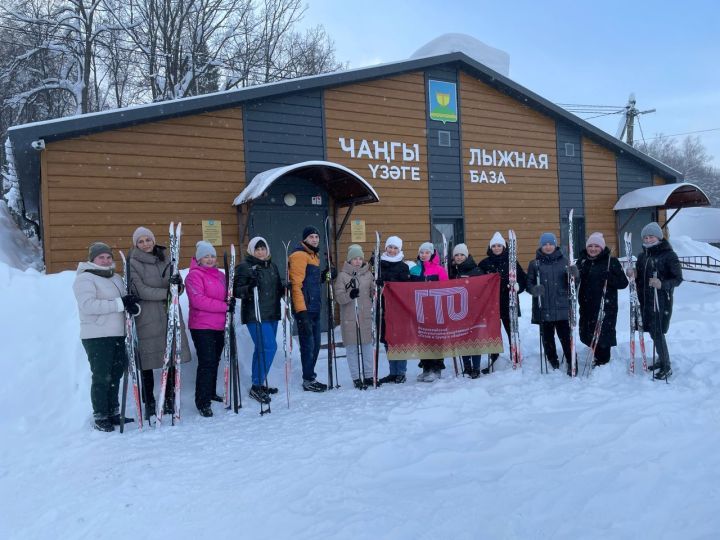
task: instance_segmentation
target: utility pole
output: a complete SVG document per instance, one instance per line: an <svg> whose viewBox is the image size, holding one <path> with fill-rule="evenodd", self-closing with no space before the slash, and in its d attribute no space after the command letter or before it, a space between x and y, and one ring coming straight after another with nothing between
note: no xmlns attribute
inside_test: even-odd
<svg viewBox="0 0 720 540"><path fill-rule="evenodd" d="M621 140L625 134L626 136L627 145L634 146L634 122L635 118L643 114L651 113L656 111L656 109L652 109L641 111L636 108L636 101L634 93L631 93L629 97L627 105L625 107L624 119L622 120L618 130L617 138Z"/></svg>

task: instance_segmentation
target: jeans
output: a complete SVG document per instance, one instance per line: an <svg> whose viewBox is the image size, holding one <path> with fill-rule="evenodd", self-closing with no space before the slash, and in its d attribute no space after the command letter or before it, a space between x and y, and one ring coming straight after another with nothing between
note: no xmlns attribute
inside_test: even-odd
<svg viewBox="0 0 720 540"><path fill-rule="evenodd" d="M195 330L191 329L191 334L197 353L198 362L195 391L195 403L197 408L200 409L210 406L212 397L216 394L216 390L217 370L224 346L224 332L221 330Z"/></svg>
<svg viewBox="0 0 720 540"><path fill-rule="evenodd" d="M265 382L277 350L276 334L279 321L261 322L261 324L253 322L246 325L252 340L255 346L252 359L252 384L258 386L264 384Z"/></svg>
<svg viewBox="0 0 720 540"><path fill-rule="evenodd" d="M467 372L467 368L471 367L474 370L480 370L481 364L482 355L468 355L466 356L462 356L464 370L465 369Z"/></svg>
<svg viewBox="0 0 720 540"><path fill-rule="evenodd" d="M95 420L107 419L111 416L119 414L119 403L118 398L119 384L127 365L127 359L124 341L125 337L106 337L85 339L81 340L86 351L92 374L91 391L91 400Z"/></svg>
<svg viewBox="0 0 720 540"><path fill-rule="evenodd" d="M306 311L296 314L296 318L298 330L298 336L300 347L302 370L302 376L304 381L314 381L318 375L314 372L319 353L321 342L320 312L310 312Z"/></svg>

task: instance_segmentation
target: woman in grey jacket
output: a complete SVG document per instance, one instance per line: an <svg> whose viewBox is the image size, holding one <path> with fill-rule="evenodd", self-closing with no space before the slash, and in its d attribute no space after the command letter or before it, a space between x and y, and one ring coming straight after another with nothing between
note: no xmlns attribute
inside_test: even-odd
<svg viewBox="0 0 720 540"><path fill-rule="evenodd" d="M133 234L133 247L129 253L129 270L130 290L140 298L141 313L136 319L140 363L142 368L142 388L146 419L156 412L154 393L154 381L153 370L162 368L166 345L168 294L170 284L176 280L181 295L184 288L179 275L172 277L169 258L166 254L166 248L156 244L155 237L150 229L143 227L138 227ZM181 363L189 362L191 358L182 315L180 312L181 338ZM168 384L163 408L166 414L172 414L174 407L174 385Z"/></svg>
<svg viewBox="0 0 720 540"><path fill-rule="evenodd" d="M92 373L91 398L96 429L100 431L111 432L120 422L118 396L119 383L127 364L124 341L125 332L124 311L134 314L139 312L138 299L133 295L125 295L125 288L122 280L114 271L114 263L111 248L106 244L97 241L89 247L88 262L79 262L73 288L78 307L81 328L80 337L87 354ZM127 417L126 423L133 420Z"/></svg>

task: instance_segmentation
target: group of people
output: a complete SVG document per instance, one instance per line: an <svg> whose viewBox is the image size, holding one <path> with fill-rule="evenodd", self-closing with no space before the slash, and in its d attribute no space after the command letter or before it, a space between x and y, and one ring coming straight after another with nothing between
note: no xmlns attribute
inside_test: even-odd
<svg viewBox="0 0 720 540"><path fill-rule="evenodd" d="M241 318L254 344L249 396L266 404L278 390L268 385L267 376L277 351L276 333L281 316L281 298L289 292L297 328L302 368L302 389L322 393L328 386L318 380L315 370L321 343L322 286L330 284L340 311L340 324L350 373L355 387L363 389L373 384L373 327L376 321L380 341L387 350L384 296L375 301L385 282L442 281L495 273L500 274L499 314L509 340L510 327L509 288L509 258L507 243L499 231L489 240L486 256L477 265L465 244L456 245L446 266L431 241L420 244L415 262L406 261L400 236L387 237L376 275L360 244L351 245L340 271L327 264L321 272L319 229L309 226L302 231L302 240L288 256L288 283L282 278L265 238L258 236L249 240L246 259L236 267L232 295L228 295L225 275L218 269L216 249L208 242L198 241L185 283L171 269L165 247L158 245L151 230L141 226L133 233L133 246L128 255L128 288L116 272L112 248L101 241L89 246L87 261L79 262L74 287L80 317L81 337L92 371L91 397L96 429L111 432L121 422L117 391L128 362L125 351L125 311L135 317L142 374L142 398L148 419L156 409L153 371L163 367L166 345L168 294L171 283L187 294L189 306L188 324L198 360L194 402L201 416L212 417L211 402L224 400L216 392L217 371L223 349L226 312L234 312L236 298L242 299ZM601 232L591 233L575 264L571 265L552 232L542 233L535 256L525 272L517 262L515 290L532 294L532 324L538 324L546 361L556 370L561 366L554 339L557 334L565 359L571 359L570 299L570 275L578 282L579 332L581 342L594 348L593 366L606 364L616 343L617 291L628 287L628 279L636 281L645 332L649 333L659 354L651 368L657 378L667 378L673 373L664 336L669 327L674 289L683 281L679 260L657 223L650 223L642 229L643 250L634 269L625 268L612 256ZM491 354L485 369L481 368L481 355L462 356L463 373L474 379L491 371L499 354ZM445 366L442 358L421 358L418 381L431 382L439 378ZM389 360L389 374L376 380L378 384L406 382L407 360ZM191 359L181 316L181 363ZM175 396L169 383L162 406L165 412L172 414ZM596 327L601 304L605 310L598 336Z"/></svg>

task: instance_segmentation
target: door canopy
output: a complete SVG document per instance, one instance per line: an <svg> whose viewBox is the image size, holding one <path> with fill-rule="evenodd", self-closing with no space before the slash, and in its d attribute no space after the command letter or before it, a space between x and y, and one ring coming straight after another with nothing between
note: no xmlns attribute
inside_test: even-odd
<svg viewBox="0 0 720 540"><path fill-rule="evenodd" d="M649 207L661 209L676 209L689 207L710 206L710 200L700 187L690 183L673 183L669 184L641 188L627 193L620 198L614 207L614 211L627 210L632 210Z"/></svg>
<svg viewBox="0 0 720 540"><path fill-rule="evenodd" d="M287 175L304 179L325 189L338 207L344 207L378 202L379 198L373 187L354 171L336 163L324 161L307 161L286 166L271 169L257 174L242 192L233 201L233 206L239 206L250 202L262 196L275 181Z"/></svg>

